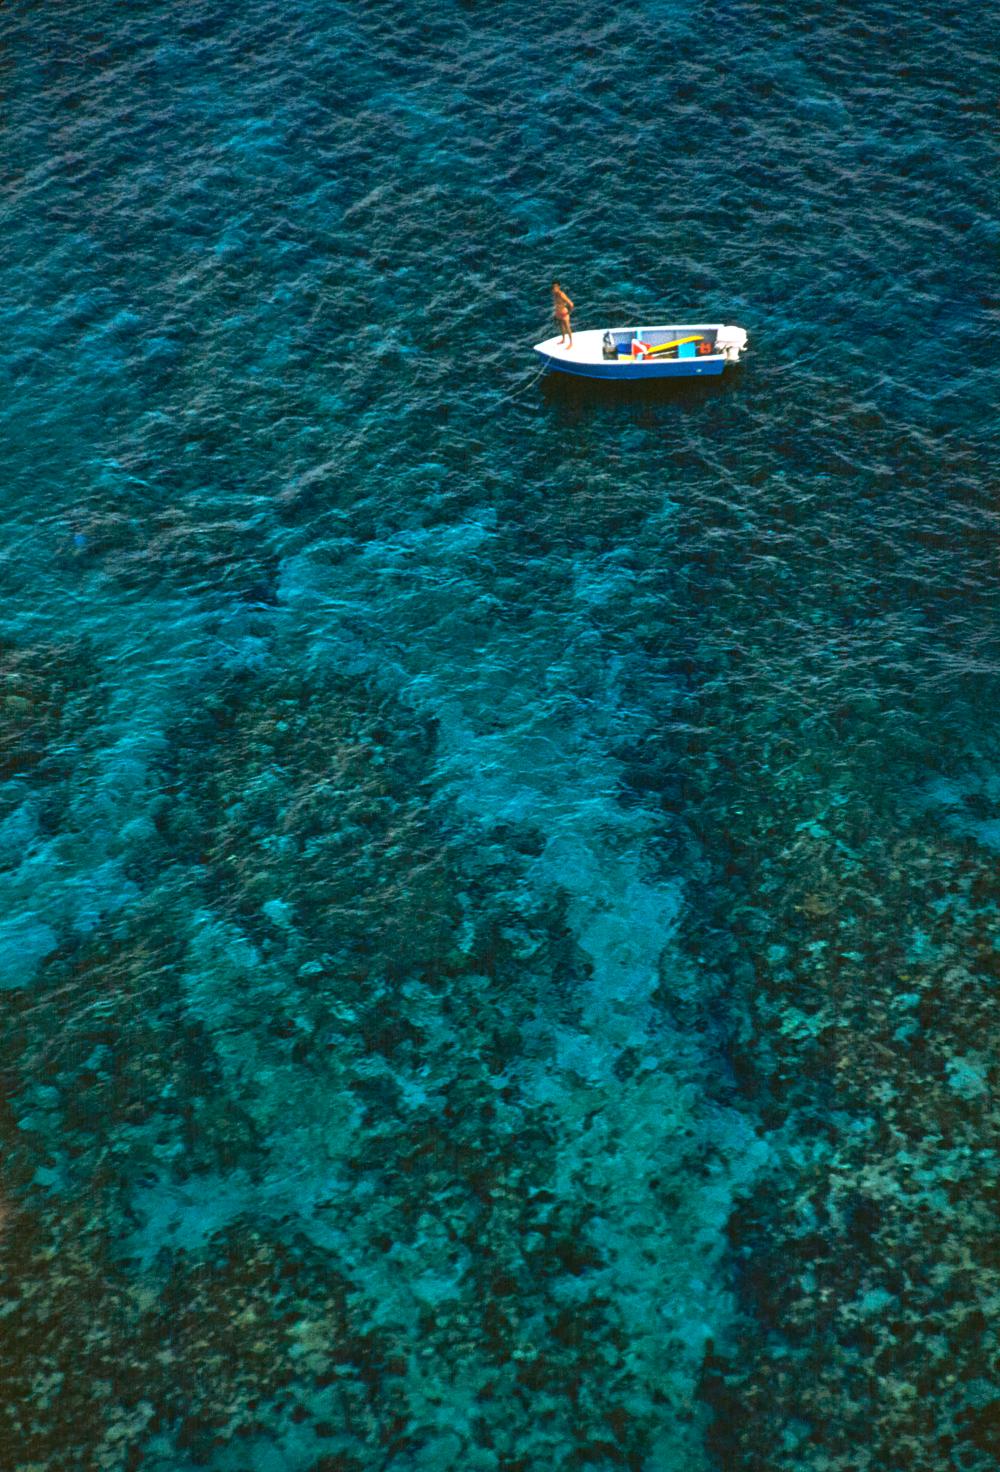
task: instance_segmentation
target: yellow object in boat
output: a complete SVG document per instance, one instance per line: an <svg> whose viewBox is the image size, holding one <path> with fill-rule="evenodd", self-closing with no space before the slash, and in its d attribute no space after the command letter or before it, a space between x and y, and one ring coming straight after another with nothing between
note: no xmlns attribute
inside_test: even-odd
<svg viewBox="0 0 1000 1472"><path fill-rule="evenodd" d="M677 347L683 344L695 342L702 340L702 334L697 334L680 338L656 345L648 349L649 355L654 355L669 349Z"/></svg>

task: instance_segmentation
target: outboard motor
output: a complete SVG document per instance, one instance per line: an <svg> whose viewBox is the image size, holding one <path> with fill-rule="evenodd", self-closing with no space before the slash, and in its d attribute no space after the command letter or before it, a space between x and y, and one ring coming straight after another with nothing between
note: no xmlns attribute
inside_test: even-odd
<svg viewBox="0 0 1000 1472"><path fill-rule="evenodd" d="M737 326L726 325L720 328L718 332L715 347L717 353L722 353L728 362L735 363L740 360L740 355L746 347L749 336L745 330Z"/></svg>
<svg viewBox="0 0 1000 1472"><path fill-rule="evenodd" d="M606 359L613 359L617 357L617 348L613 337L610 331L605 331L602 344L603 356Z"/></svg>

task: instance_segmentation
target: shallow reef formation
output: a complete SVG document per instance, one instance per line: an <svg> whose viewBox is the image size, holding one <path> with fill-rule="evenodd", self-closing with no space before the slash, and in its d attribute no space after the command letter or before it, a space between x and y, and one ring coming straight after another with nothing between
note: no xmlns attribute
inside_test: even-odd
<svg viewBox="0 0 1000 1472"><path fill-rule="evenodd" d="M6 1178L14 1224L0 1335L6 1374L0 1445L20 1448L13 1466L59 1472L200 1466L350 1472L371 1467L643 1467L664 1416L698 1426L690 1400L704 1336L657 1346L646 1322L659 1296L684 1291L685 1251L705 1263L684 1180L716 1190L706 1136L677 1114L677 1161L655 1156L665 1110L679 1111L678 1085L658 1081L655 1052L612 1051L611 1088L629 1104L616 1114L606 1090L550 1058L552 1017L571 1029L589 964L572 939L559 890L525 882L542 846L534 830L465 833L431 783L434 728L361 679L245 676L213 684L169 735L149 824L128 849L136 897L107 924L63 939L30 986L12 991L4 1042ZM662 1213L675 1214L676 1245L656 1241Z"/></svg>
<svg viewBox="0 0 1000 1472"><path fill-rule="evenodd" d="M830 719L804 707L733 706L731 685L664 671L675 722L620 750L620 811L659 811L648 859L689 874L676 951L665 952L645 1016L633 995L616 1014L612 969L595 992L595 955L627 945L594 870L528 825L460 813L436 780L436 726L370 677L306 674L300 650L285 668L206 674L154 751L141 819L109 842L121 870L108 911L72 908L31 954L31 980L5 993L3 1393L0 1447L16 1447L18 1472L165 1472L205 1466L228 1472L362 1472L368 1468L671 1468L713 1464L730 1472L912 1468L984 1472L996 1459L996 1084L992 746L958 747L932 777L895 728L896 780L871 780L864 754L887 737L880 701L847 691ZM42 854L56 875L61 853L37 803L69 830L96 769L91 726L107 718L98 668L74 648L70 680L50 649L6 652L8 711L21 753L8 782L8 878ZM698 1309L729 1279L712 1232L727 1221L736 1314ZM739 1098L768 1143L742 1179L732 1161L761 1143L726 1110ZM626 917L664 893L650 879L623 887ZM716 1103L691 1085L708 1064L718 1079ZM708 624L699 669L724 660ZM762 620L754 660L767 661L772 630ZM975 725L957 698L952 729Z"/></svg>
<svg viewBox="0 0 1000 1472"><path fill-rule="evenodd" d="M1000 1401L991 1367L996 1364L1000 1269L997 1252L998 1152L996 1006L1000 959L996 944L995 876L990 855L915 822L908 832L859 833L846 805L818 831L787 835L790 869L785 886L757 886L749 873L735 933L754 937L747 1033L734 1061L746 1085L756 1090L779 1144L780 1171L768 1172L729 1225L748 1316L737 1354L712 1356L706 1367L705 1390L718 1407L714 1444L725 1467L920 1468L951 1467L985 1472L1000 1455Z"/></svg>
<svg viewBox="0 0 1000 1472"><path fill-rule="evenodd" d="M68 776L92 726L102 711L103 703L94 653L84 640L68 640L61 645L45 644L25 646L9 641L0 641L0 781L18 780L51 791ZM6 787L8 808L24 788Z"/></svg>
<svg viewBox="0 0 1000 1472"><path fill-rule="evenodd" d="M935 778L910 759L905 720L888 727L883 700L846 693L822 722L747 708L744 739L719 752L710 693L703 696L696 733L676 780L697 809L719 823L701 835L718 859L686 916L686 940L723 976L730 1005L729 1055L741 1095L755 1104L771 1144L770 1163L729 1221L744 1316L731 1344L707 1355L702 1390L716 1410L709 1444L726 1472L911 1468L986 1472L1000 1456L1000 1407L994 1373L1000 1303L997 1002L1000 968L993 818L997 810L995 745L984 730L977 750L960 737L978 724L958 689L941 721L943 775ZM896 767L867 763L875 750L896 752Z"/></svg>

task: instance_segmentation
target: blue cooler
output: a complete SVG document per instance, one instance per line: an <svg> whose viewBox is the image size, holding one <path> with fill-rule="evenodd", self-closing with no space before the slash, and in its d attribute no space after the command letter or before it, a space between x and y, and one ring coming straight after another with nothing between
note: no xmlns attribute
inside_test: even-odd
<svg viewBox="0 0 1000 1472"><path fill-rule="evenodd" d="M696 343L692 342L687 342L679 345L677 352L678 358L694 358L696 355Z"/></svg>

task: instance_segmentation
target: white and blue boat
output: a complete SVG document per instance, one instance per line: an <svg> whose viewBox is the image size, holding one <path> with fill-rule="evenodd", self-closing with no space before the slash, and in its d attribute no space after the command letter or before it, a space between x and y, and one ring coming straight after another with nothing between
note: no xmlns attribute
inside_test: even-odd
<svg viewBox="0 0 1000 1472"><path fill-rule="evenodd" d="M719 324L671 325L601 328L573 332L572 348L561 345L559 337L553 337L533 347L551 369L576 376L609 381L644 380L719 375L729 365L738 363L747 343L748 333L738 326Z"/></svg>

